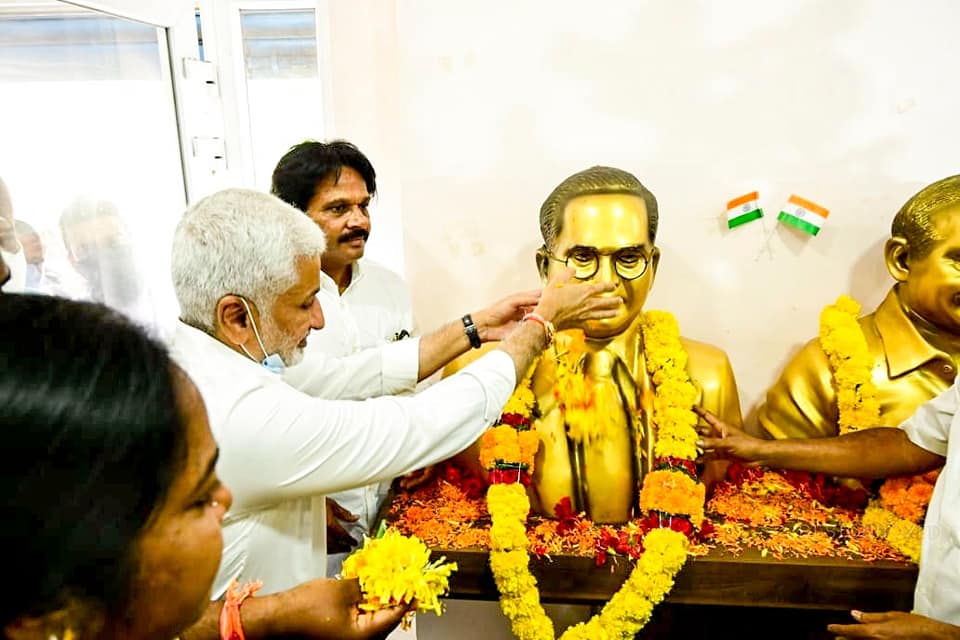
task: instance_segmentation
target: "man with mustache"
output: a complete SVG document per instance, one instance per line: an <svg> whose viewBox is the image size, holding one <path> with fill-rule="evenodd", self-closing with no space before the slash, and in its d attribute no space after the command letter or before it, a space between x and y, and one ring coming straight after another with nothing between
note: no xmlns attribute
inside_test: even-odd
<svg viewBox="0 0 960 640"><path fill-rule="evenodd" d="M376 173L368 158L350 142L339 140L328 142L305 141L291 148L279 161L272 176L272 193L309 216L326 236L326 249L321 258L321 286L317 296L325 318L324 330L312 333L301 364L286 369L283 379L302 392L320 398L357 400L414 391L416 384L471 348L504 336L504 321L517 315L523 306L535 304L535 298L516 295L474 313L459 317L426 335L404 340L415 332L411 302L407 285L399 275L363 256L371 227L369 205L376 192ZM335 576L348 552L371 527L391 484L386 482L336 493L328 503L328 575Z"/></svg>

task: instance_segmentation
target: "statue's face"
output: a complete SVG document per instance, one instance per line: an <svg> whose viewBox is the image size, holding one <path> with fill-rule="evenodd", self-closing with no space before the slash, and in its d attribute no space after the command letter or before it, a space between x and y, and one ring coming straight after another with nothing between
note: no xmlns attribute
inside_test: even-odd
<svg viewBox="0 0 960 640"><path fill-rule="evenodd" d="M901 298L908 308L932 324L948 333L960 336L960 206L954 206L934 214L933 221L936 237L940 238L928 255L918 260L908 260L909 272L906 281L900 284Z"/></svg>
<svg viewBox="0 0 960 640"><path fill-rule="evenodd" d="M597 272L585 281L613 283L616 289L606 295L622 297L624 301L613 318L593 321L586 325L585 332L588 337L600 339L613 337L625 331L641 312L654 278L659 255L649 238L647 211L643 199L637 196L624 194L579 195L565 206L562 230L552 250L556 260L549 260L548 277L557 270L564 268L563 259L571 266L585 265L595 255L597 260ZM637 278L624 277L637 272L637 260L647 260L646 270Z"/></svg>

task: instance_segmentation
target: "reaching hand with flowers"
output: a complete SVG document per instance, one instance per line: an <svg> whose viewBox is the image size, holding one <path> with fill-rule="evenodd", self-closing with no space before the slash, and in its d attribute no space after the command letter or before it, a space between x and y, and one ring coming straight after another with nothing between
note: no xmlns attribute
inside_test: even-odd
<svg viewBox="0 0 960 640"><path fill-rule="evenodd" d="M360 606L361 610L372 611L415 602L417 612L433 611L439 616L443 610L439 598L449 591L448 579L451 573L457 569L456 563L444 563L444 558L434 561L430 561L430 550L415 536L404 536L391 529L387 529L382 537L365 539L364 546L344 561L341 574L341 578L358 578L363 596Z"/></svg>

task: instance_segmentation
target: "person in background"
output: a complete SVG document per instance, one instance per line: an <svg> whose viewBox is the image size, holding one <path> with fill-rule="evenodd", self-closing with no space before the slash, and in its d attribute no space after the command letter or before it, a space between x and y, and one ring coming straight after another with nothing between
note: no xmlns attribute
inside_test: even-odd
<svg viewBox="0 0 960 640"><path fill-rule="evenodd" d="M42 240L38 232L27 222L19 219L15 221L14 226L18 241L23 249L26 263L25 280L25 290L31 292L41 292L44 273L44 260L45 256Z"/></svg>
<svg viewBox="0 0 960 640"><path fill-rule="evenodd" d="M61 214L59 222L60 229L69 262L84 280L86 290L77 293L74 297L100 302L120 311L144 325L150 324L155 320L135 258L133 245L128 228L114 204L106 200L80 197L73 200Z"/></svg>
<svg viewBox="0 0 960 640"><path fill-rule="evenodd" d="M6 283L7 293L23 291L25 286L27 266L25 252L21 246L16 233L12 200L8 189L4 181L0 177L0 258L6 265Z"/></svg>
<svg viewBox="0 0 960 640"><path fill-rule="evenodd" d="M419 380L433 372L433 365L420 368L420 350L451 352L448 344L437 344L437 336L450 345L461 342L462 321L456 321L450 334L424 337L401 341L416 335L409 287L399 275L363 255L371 229L370 202L377 192L376 173L371 162L355 145L343 140L328 142L306 141L291 148L278 162L272 176L272 193L305 213L324 233L327 247L322 256L321 287L317 296L324 314L325 328L312 336L304 352L303 362L286 370L283 378L296 388L311 395L333 399L362 399L395 393L412 392ZM391 487L388 481L335 493L328 497L327 576L336 576L350 550L368 533Z"/></svg>
<svg viewBox="0 0 960 640"><path fill-rule="evenodd" d="M3 292L3 288L11 278L11 272L4 259L2 253L0 253L0 294L4 293Z"/></svg>
<svg viewBox="0 0 960 640"><path fill-rule="evenodd" d="M233 497L214 472L219 450L210 433L204 404L195 386L161 346L120 314L101 305L46 296L4 295L0 307L0 424L5 440L0 476L0 520L3 524L5 595L0 601L0 633L8 640L124 639L143 640L212 640L219 637L216 623L223 603L208 601L222 550L221 524ZM380 638L398 623L406 608L400 606L374 614L360 614L357 581L317 580L275 596L255 597L243 605L242 618L249 640L286 635L313 638Z"/></svg>

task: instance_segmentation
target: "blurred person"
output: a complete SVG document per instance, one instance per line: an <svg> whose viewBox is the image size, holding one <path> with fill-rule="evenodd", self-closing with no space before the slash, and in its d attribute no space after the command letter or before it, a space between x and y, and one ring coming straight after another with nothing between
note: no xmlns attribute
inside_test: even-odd
<svg viewBox="0 0 960 640"><path fill-rule="evenodd" d="M44 273L44 262L45 254L43 244L39 233L29 224L22 220L15 220L14 227L19 242L23 250L26 263L25 276L25 290L31 292L41 292L42 284Z"/></svg>
<svg viewBox="0 0 960 640"><path fill-rule="evenodd" d="M3 292L3 288L11 278L11 274L10 270L3 257L2 253L0 253L0 294L4 293Z"/></svg>
<svg viewBox="0 0 960 640"><path fill-rule="evenodd" d="M6 265L6 289L7 293L23 291L25 286L27 267L25 252L21 246L16 233L12 200L8 189L4 181L0 177L0 257Z"/></svg>
<svg viewBox="0 0 960 640"><path fill-rule="evenodd" d="M0 629L7 640L100 639L168 640L175 638L212 640L218 637L216 621L223 604L208 602L222 547L221 521L233 498L214 471L219 450L211 435L202 399L193 383L169 357L165 349L121 315L101 305L46 296L6 295L0 305L0 333L6 338L0 342L0 426L5 434L4 459L0 471L1 511L7 556L4 578L9 586L0 602ZM358 582L319 580L273 597L253 598L242 607L242 618L248 639L288 635L316 638L379 638L397 624L405 609L398 607L371 615L358 612Z"/></svg>
<svg viewBox="0 0 960 640"><path fill-rule="evenodd" d="M217 469L235 491L234 507L226 516L224 557L213 592L217 597L236 576L261 579L268 593L326 573L326 494L392 478L452 456L472 443L499 415L519 379L552 337L552 322L557 329L574 328L591 319L610 317L621 298L602 296L613 288L603 284L574 284L571 271L559 273L538 295L516 294L487 309L490 336L503 338L497 348L447 379L414 396L384 396L362 401L329 400L307 396L282 380L283 370L301 360L311 331L325 326L317 296L325 242L323 233L299 211L273 196L243 189L227 189L201 200L186 211L175 232L172 264L174 288L182 311L173 341L175 356L199 387L210 413L212 428L223 450ZM462 352L471 344L461 325L455 336ZM535 305L533 313L523 314L528 305Z"/></svg>
<svg viewBox="0 0 960 640"><path fill-rule="evenodd" d="M151 308L144 289L128 227L121 217L115 205L106 200L81 197L72 201L62 212L59 222L60 229L69 262L84 280L85 291L77 292L77 297L103 303L142 323L149 323L154 320Z"/></svg>

